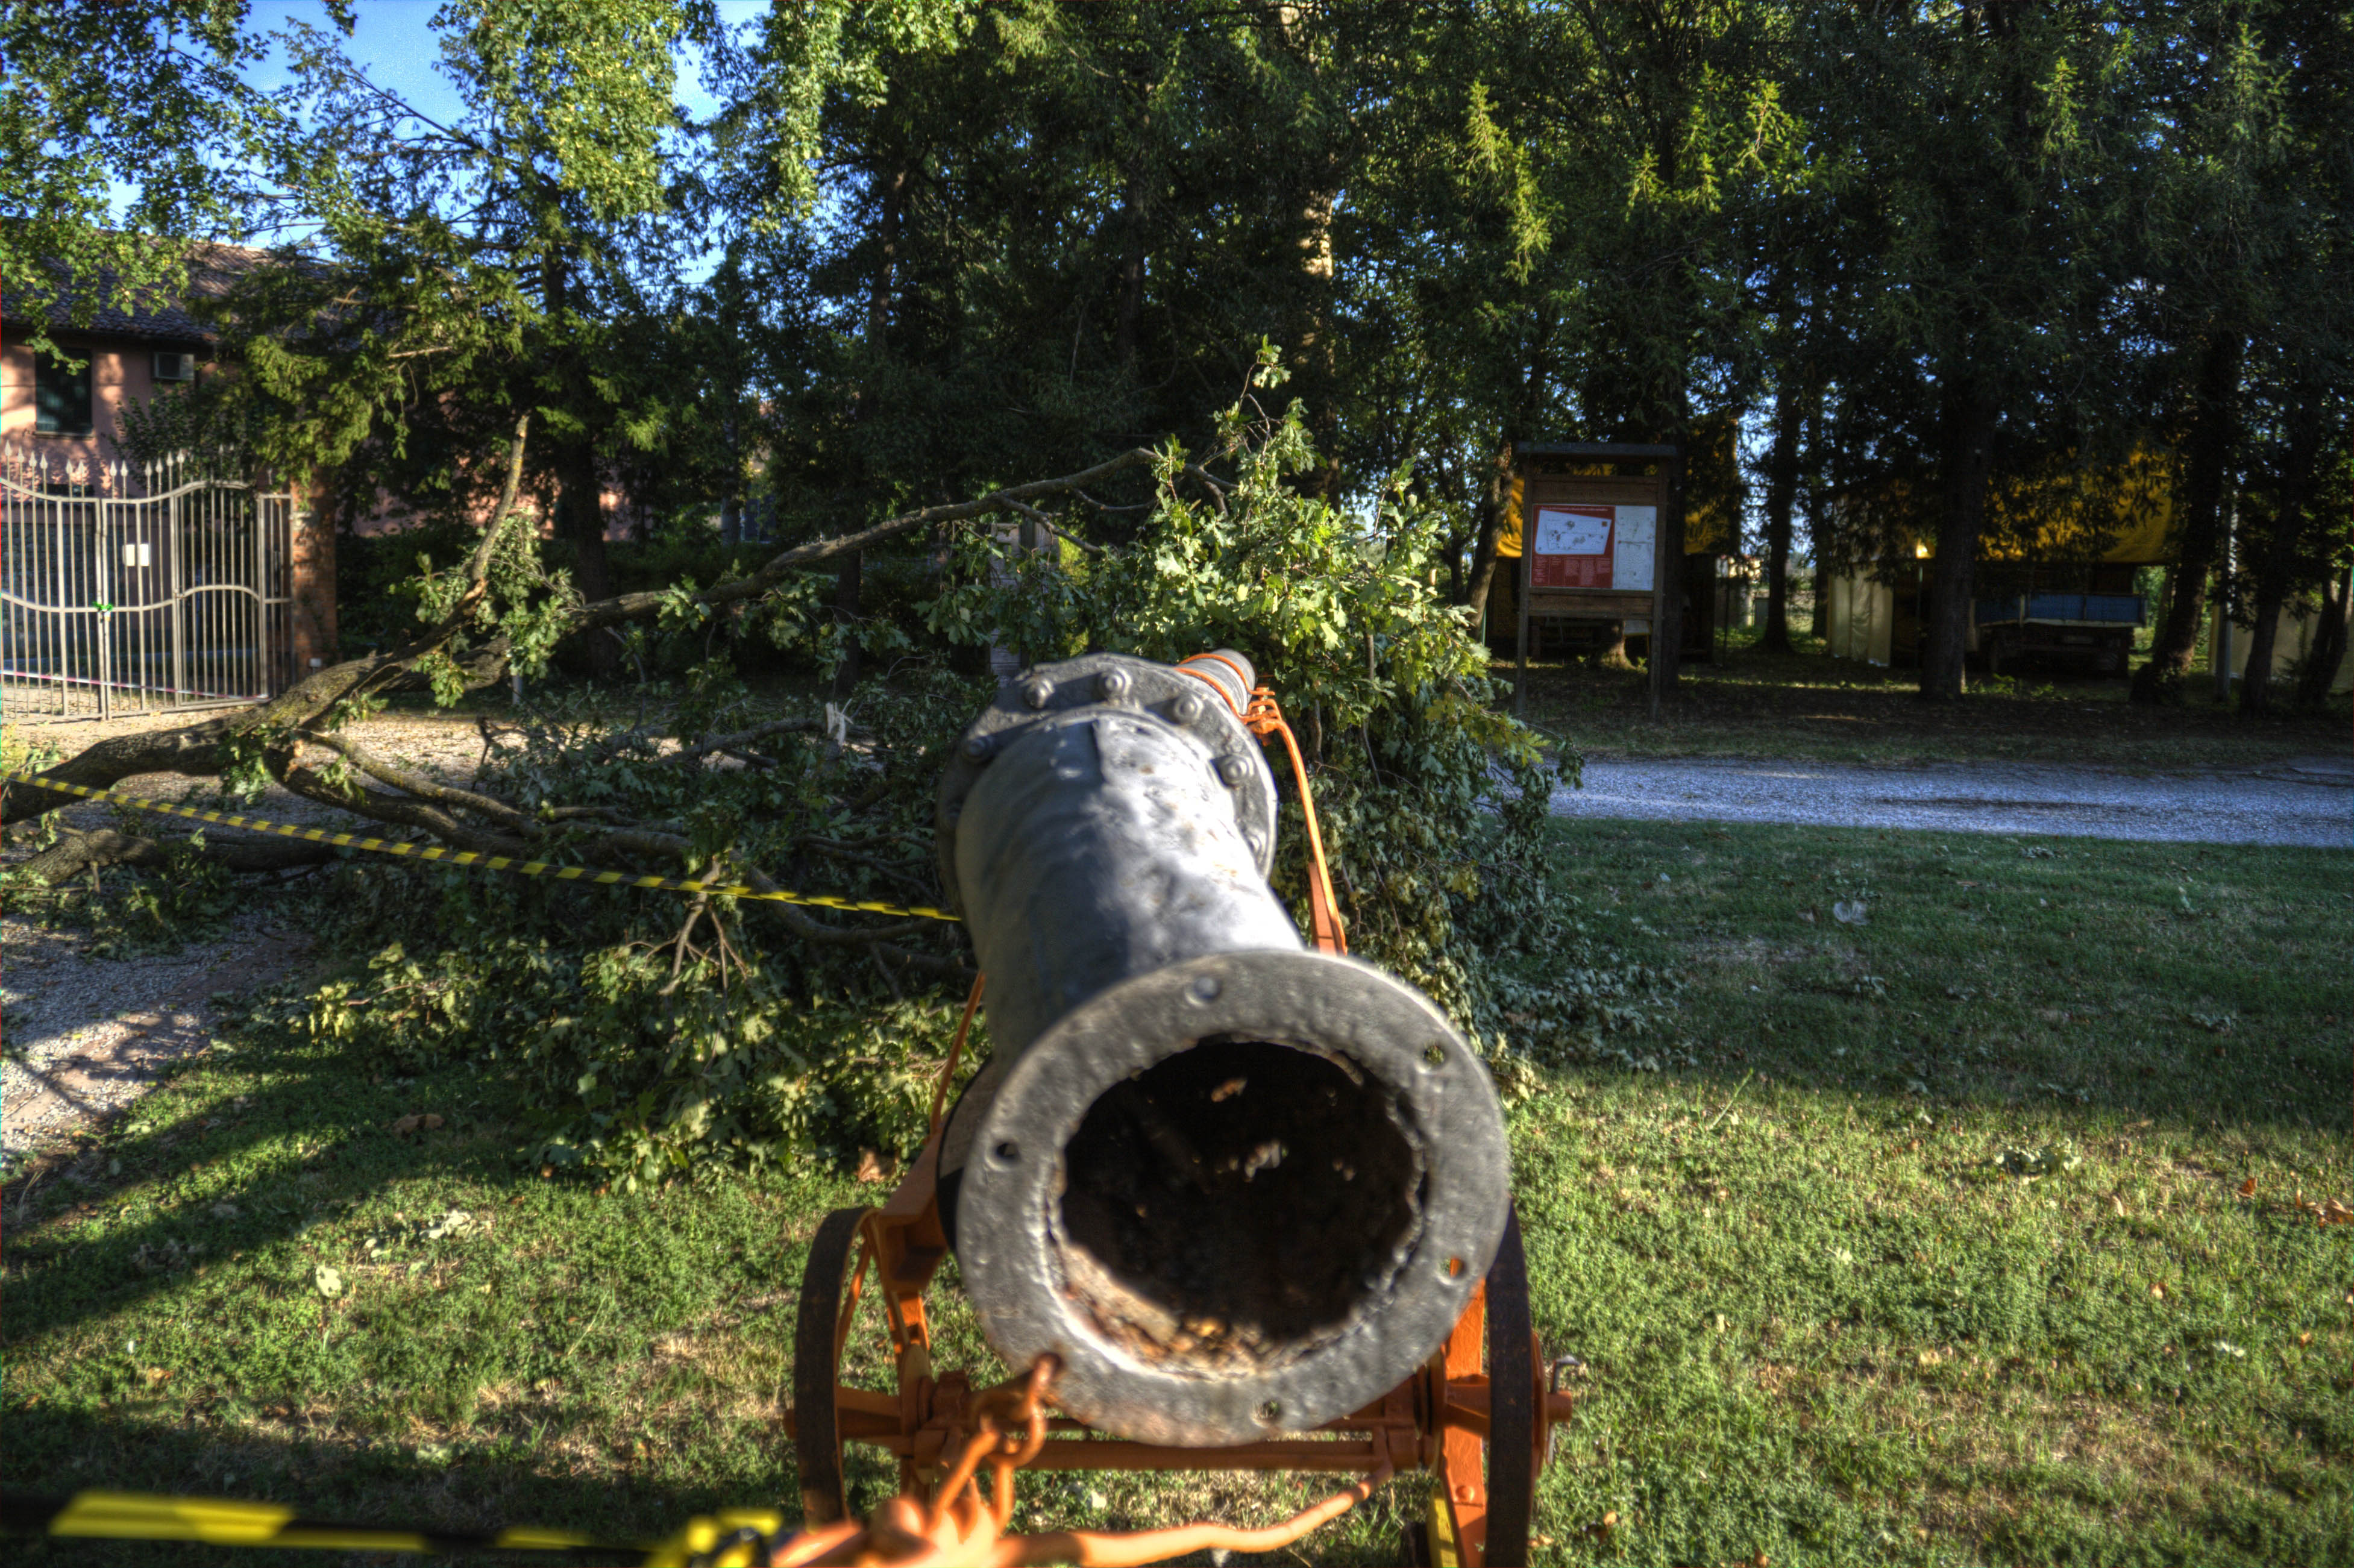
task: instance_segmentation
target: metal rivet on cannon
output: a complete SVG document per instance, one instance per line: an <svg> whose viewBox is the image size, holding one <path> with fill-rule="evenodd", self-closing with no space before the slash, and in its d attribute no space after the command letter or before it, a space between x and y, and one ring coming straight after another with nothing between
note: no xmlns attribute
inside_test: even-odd
<svg viewBox="0 0 2354 1568"><path fill-rule="evenodd" d="M1103 701L1116 703L1124 699L1131 689L1133 680L1126 671L1116 668L1101 672L1097 678L1095 685L1097 694Z"/></svg>
<svg viewBox="0 0 2354 1568"><path fill-rule="evenodd" d="M1251 770L1248 762L1241 756L1229 754L1219 758L1214 768L1222 782L1230 788L1239 788L1250 776Z"/></svg>
<svg viewBox="0 0 2354 1568"><path fill-rule="evenodd" d="M1172 705L1171 715L1177 724L1189 726L1199 722L1204 711L1204 705L1198 696L1188 694L1177 698Z"/></svg>
<svg viewBox="0 0 2354 1568"><path fill-rule="evenodd" d="M1052 698L1055 691L1054 683L1043 677L1034 677L1023 684L1022 696L1026 705L1033 709L1043 709Z"/></svg>
<svg viewBox="0 0 2354 1568"><path fill-rule="evenodd" d="M992 757L997 747L997 737L989 734L977 734L968 737L963 744L963 754L970 760L976 763L985 762Z"/></svg>

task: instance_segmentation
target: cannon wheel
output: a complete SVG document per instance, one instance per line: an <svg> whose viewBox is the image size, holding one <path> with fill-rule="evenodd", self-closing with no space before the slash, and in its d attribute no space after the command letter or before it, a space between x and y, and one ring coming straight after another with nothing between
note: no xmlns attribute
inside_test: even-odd
<svg viewBox="0 0 2354 1568"><path fill-rule="evenodd" d="M1484 1284L1484 1359L1489 1385L1490 1428L1483 1450L1486 1492L1481 1563L1484 1568L1526 1568L1539 1457L1533 1452L1537 1359L1532 1327L1524 1253L1516 1212L1508 1208L1506 1226ZM1403 1524L1399 1549L1402 1560L1414 1568L1429 1568L1435 1560L1430 1525L1419 1520Z"/></svg>
<svg viewBox="0 0 2354 1568"><path fill-rule="evenodd" d="M839 1372L838 1321L867 1209L854 1207L832 1211L817 1229L804 1267L795 1328L793 1370L796 1457L806 1527L834 1523L848 1517L835 1397Z"/></svg>
<svg viewBox="0 0 2354 1568"><path fill-rule="evenodd" d="M1490 1390L1490 1429L1487 1446L1487 1517L1483 1561L1488 1568L1524 1568L1528 1559L1539 1456L1534 1446L1537 1372L1525 1256L1515 1209L1508 1208L1505 1230L1486 1280L1486 1356Z"/></svg>

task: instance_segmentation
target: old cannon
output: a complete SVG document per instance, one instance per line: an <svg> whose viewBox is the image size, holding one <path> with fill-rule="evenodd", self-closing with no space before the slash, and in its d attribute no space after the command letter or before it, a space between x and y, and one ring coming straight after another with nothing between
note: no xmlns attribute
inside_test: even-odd
<svg viewBox="0 0 2354 1568"><path fill-rule="evenodd" d="M1006 1527L1013 1469L1295 1470L1363 1474L1364 1481L1279 1530L1313 1528L1399 1470L1435 1470L1440 1484L1406 1548L1431 1562L1507 1564L1525 1562L1535 1476L1569 1401L1551 1390L1532 1328L1500 1106L1480 1060L1427 998L1345 952L1297 743L1244 657L1224 651L1170 665L1102 653L1028 670L968 727L939 788L936 817L940 877L977 950L992 1050L884 1206L834 1212L813 1239L798 1309L791 1422L809 1524L843 1520L843 1443L878 1444L898 1458L903 1520L928 1520L935 1541ZM951 1249L982 1333L1017 1377L987 1389L934 1363L924 1296ZM1294 767L1310 845L1312 948L1266 881L1277 844L1278 788L1260 743L1280 738ZM1140 1562L1221 1543L1270 1551L1272 1534L1201 1525L1137 1537L1073 1536L973 1561ZM848 1387L841 1368L860 1304L871 1289L890 1339L896 1389ZM995 1470L993 1505L973 1478Z"/></svg>

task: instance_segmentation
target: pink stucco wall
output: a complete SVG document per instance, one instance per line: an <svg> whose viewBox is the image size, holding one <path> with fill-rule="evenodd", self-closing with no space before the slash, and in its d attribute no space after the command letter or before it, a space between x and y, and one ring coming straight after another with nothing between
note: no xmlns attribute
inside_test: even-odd
<svg viewBox="0 0 2354 1568"><path fill-rule="evenodd" d="M92 399L92 434L79 438L38 434L36 429L35 366L31 350L16 342L0 343L0 441L18 453L31 451L37 458L59 470L71 463L106 465L118 457L114 441L120 431L119 411L126 401L143 401L154 396L153 349L147 345L114 346L60 339L74 355L90 360ZM210 373L199 355L199 376Z"/></svg>

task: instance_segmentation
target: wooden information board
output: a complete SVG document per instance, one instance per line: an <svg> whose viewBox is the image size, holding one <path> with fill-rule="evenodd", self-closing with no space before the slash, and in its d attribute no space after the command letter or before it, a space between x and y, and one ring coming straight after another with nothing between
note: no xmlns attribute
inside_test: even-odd
<svg viewBox="0 0 2354 1568"><path fill-rule="evenodd" d="M1670 540L1681 531L1662 526L1678 503L1675 447L1613 444L1563 444L1528 446L1520 450L1522 505L1517 668L1526 672L1531 619L1539 617L1604 622L1642 620L1655 633L1667 619L1662 599L1678 588L1681 556L1669 559ZM1524 709L1523 683L1516 678L1515 707Z"/></svg>

